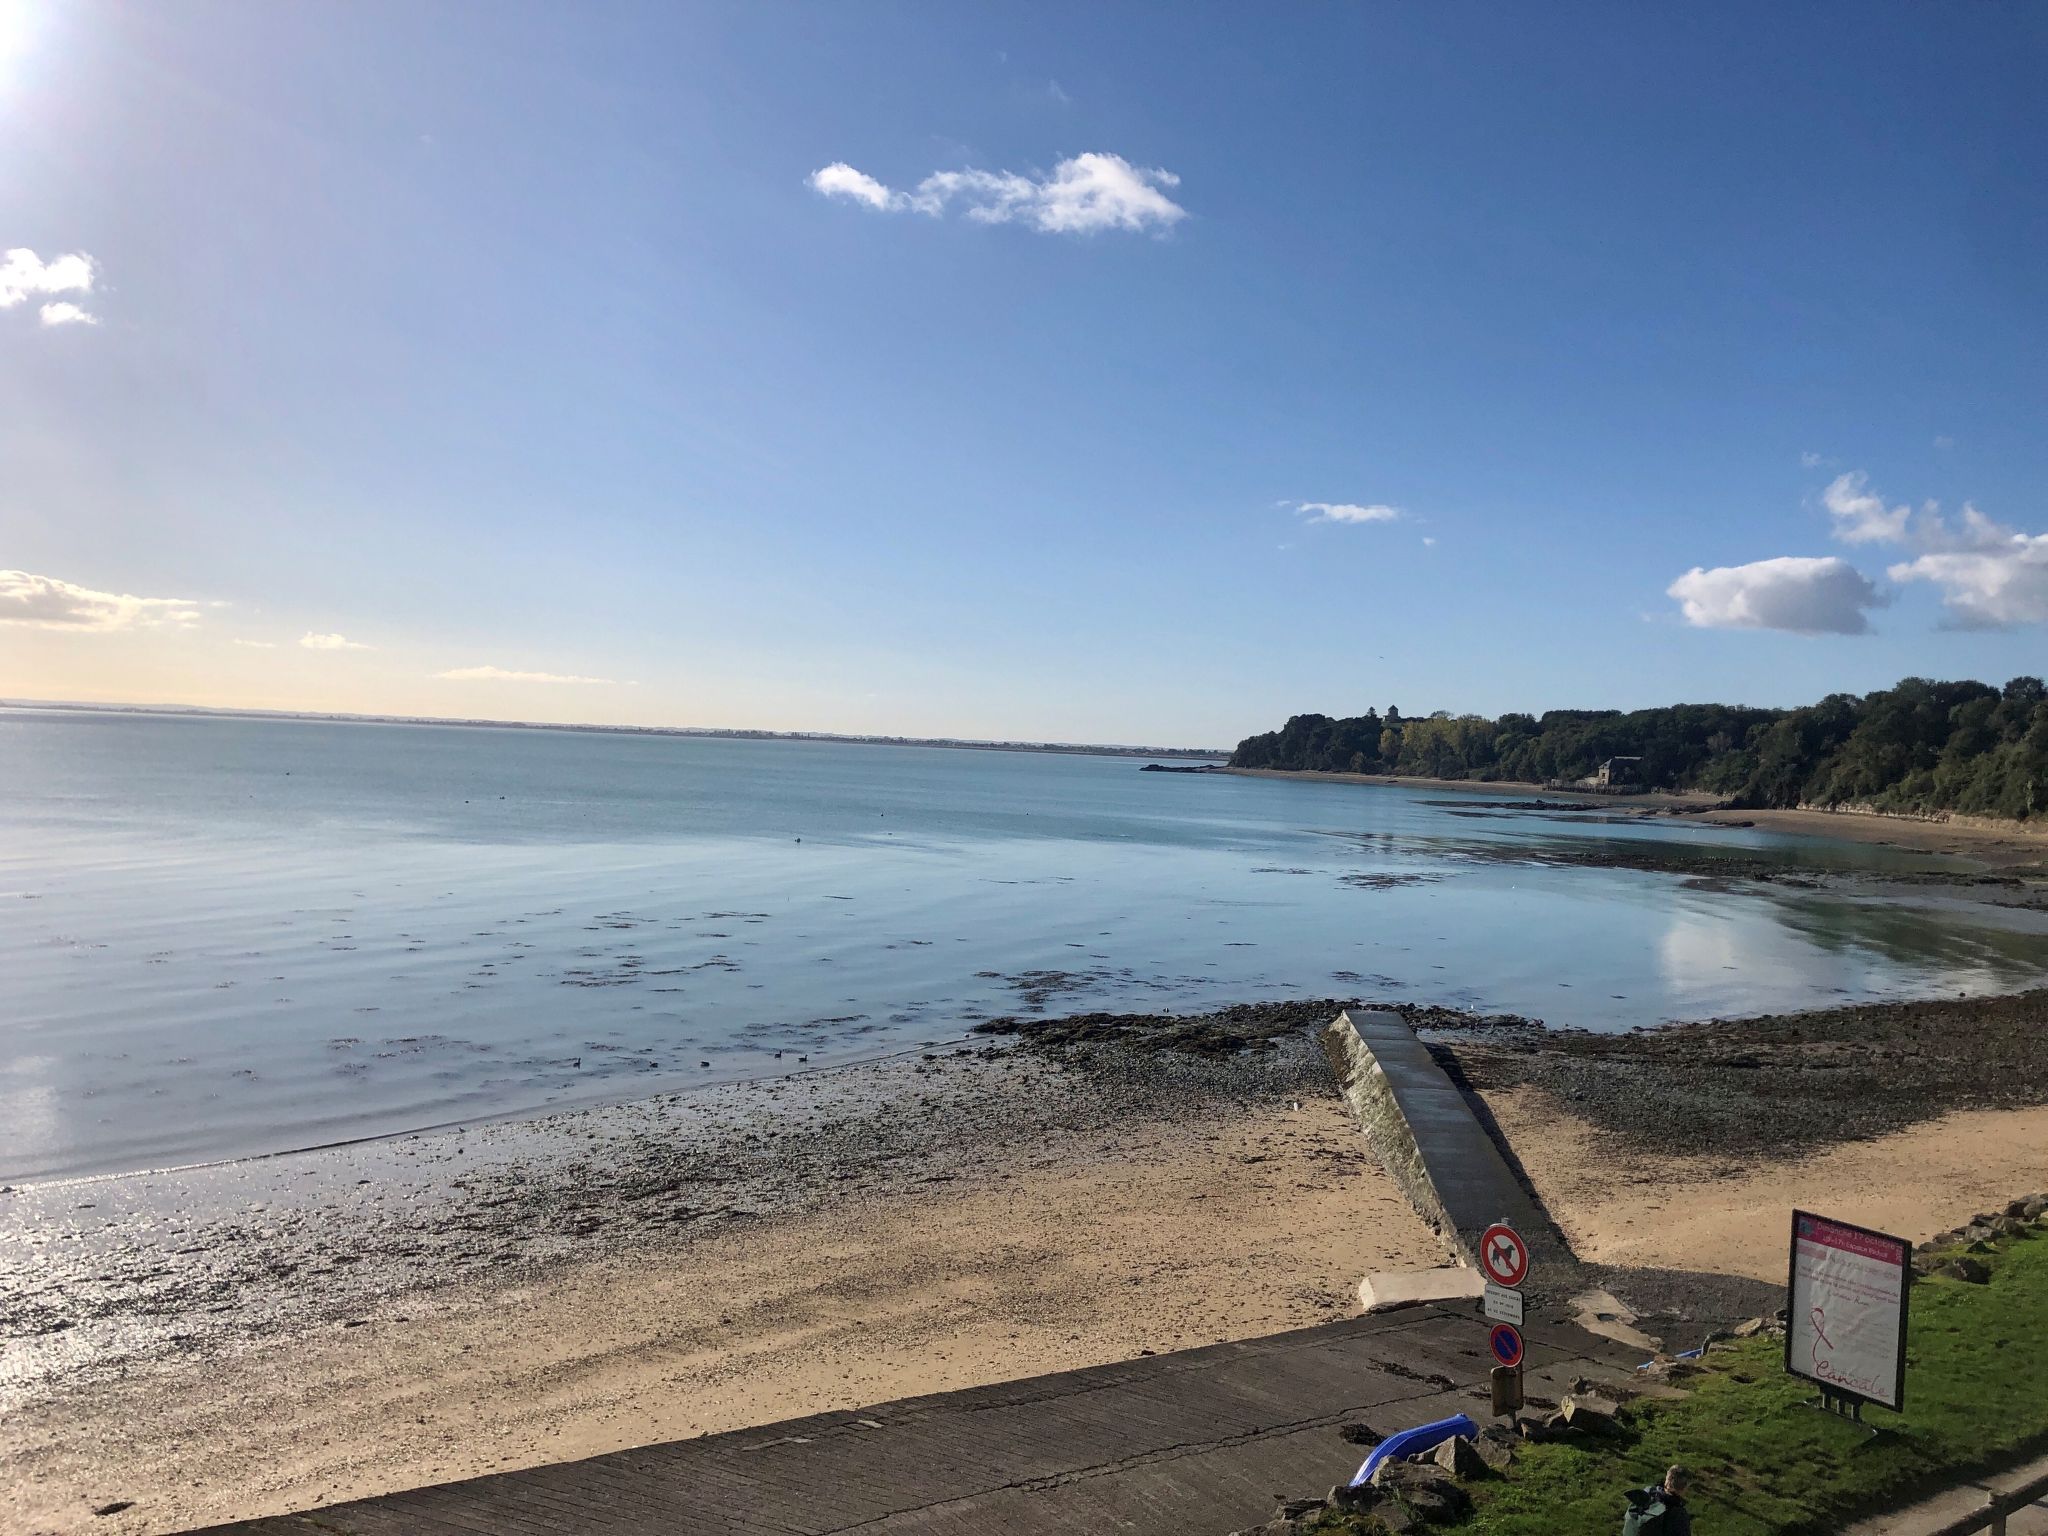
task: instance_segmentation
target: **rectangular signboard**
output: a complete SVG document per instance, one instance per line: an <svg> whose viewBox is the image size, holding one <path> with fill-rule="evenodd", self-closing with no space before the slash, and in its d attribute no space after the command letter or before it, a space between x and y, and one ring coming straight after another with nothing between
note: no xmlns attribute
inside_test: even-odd
<svg viewBox="0 0 2048 1536"><path fill-rule="evenodd" d="M1488 1281L1483 1292L1483 1306L1484 1316L1492 1321L1509 1323L1519 1328L1524 1320L1521 1291Z"/></svg>
<svg viewBox="0 0 2048 1536"><path fill-rule="evenodd" d="M1835 1395L1898 1409L1903 1401L1911 1245L1907 1240L1797 1210L1793 1211L1786 1341L1787 1372L1816 1382Z"/></svg>

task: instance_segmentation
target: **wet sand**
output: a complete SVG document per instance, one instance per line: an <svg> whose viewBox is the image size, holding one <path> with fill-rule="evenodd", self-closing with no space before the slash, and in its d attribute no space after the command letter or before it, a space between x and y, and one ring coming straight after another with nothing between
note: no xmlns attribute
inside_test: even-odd
<svg viewBox="0 0 2048 1536"><path fill-rule="evenodd" d="M1814 809L1727 809L1724 797L1695 790L1617 794L1515 781L1491 781L1262 769L1226 768L1221 771L1239 776L1435 790L1508 797L1510 801L1551 800L1605 815L1676 818L1708 824L1743 827L1961 857L1994 869L2033 865L2048 875L2048 826L1957 816L1940 819Z"/></svg>
<svg viewBox="0 0 2048 1536"><path fill-rule="evenodd" d="M1440 1247L1369 1158L1305 1035L1233 1060L1087 1049L1053 1060L1030 1050L906 1060L786 1084L780 1103L675 1100L157 1181L153 1191L70 1185L72 1210L0 1201L0 1220L36 1250L48 1280L10 1310L5 1331L32 1330L38 1367L7 1382L0 1462L15 1494L6 1530L156 1532L910 1395L1296 1327L1346 1314L1365 1269L1440 1263ZM133 1509L95 1519L94 1506L126 1498Z"/></svg>

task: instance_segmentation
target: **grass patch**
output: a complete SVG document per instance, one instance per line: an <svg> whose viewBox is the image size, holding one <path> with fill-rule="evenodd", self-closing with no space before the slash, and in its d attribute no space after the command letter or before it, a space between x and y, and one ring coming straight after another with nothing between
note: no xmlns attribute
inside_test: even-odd
<svg viewBox="0 0 2048 1536"><path fill-rule="evenodd" d="M1609 1536L1620 1527L1624 1489L1657 1481L1668 1464L1682 1461L1695 1472L1690 1504L1700 1528L1721 1536L1786 1536L1835 1530L1846 1520L1909 1500L1968 1471L1998 1464L2048 1439L2048 1235L2038 1229L1980 1257L1992 1273L1989 1284L1973 1285L1938 1277L1915 1282L1909 1325L1906 1413L1866 1408L1867 1420L1888 1432L1875 1438L1803 1405L1818 1389L1783 1372L1782 1341L1756 1340L1714 1350L1684 1400L1634 1402L1622 1411L1622 1433L1602 1442L1527 1447L1507 1477L1470 1484L1476 1512L1456 1530L1499 1536ZM1316 1529L1334 1536L1373 1529L1332 1516Z"/></svg>

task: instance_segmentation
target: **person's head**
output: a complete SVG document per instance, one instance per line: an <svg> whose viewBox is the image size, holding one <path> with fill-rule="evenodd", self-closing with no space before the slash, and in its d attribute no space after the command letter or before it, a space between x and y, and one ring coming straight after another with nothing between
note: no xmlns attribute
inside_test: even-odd
<svg viewBox="0 0 2048 1536"><path fill-rule="evenodd" d="M1684 1465L1674 1464L1668 1468L1663 1481L1663 1487L1666 1493L1682 1497L1688 1491L1691 1479L1690 1471Z"/></svg>

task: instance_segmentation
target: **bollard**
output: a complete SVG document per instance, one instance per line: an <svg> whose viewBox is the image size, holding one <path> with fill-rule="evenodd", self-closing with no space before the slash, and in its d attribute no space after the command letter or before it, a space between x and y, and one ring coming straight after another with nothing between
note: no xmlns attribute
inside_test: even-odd
<svg viewBox="0 0 2048 1536"><path fill-rule="evenodd" d="M1523 1405L1522 1374L1516 1367L1494 1367L1490 1374L1492 1411L1495 1416L1504 1417L1514 1415Z"/></svg>

